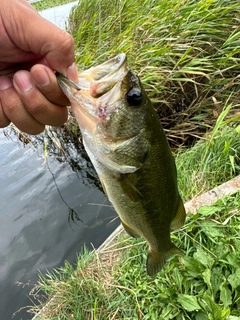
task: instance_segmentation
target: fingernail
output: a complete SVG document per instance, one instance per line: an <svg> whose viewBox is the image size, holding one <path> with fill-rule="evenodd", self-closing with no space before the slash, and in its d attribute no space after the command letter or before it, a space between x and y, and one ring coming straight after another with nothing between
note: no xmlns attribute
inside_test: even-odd
<svg viewBox="0 0 240 320"><path fill-rule="evenodd" d="M50 84L50 80L47 72L45 71L47 70L41 69L37 69L37 67L34 71L34 79L38 85L42 87L46 86Z"/></svg>
<svg viewBox="0 0 240 320"><path fill-rule="evenodd" d="M25 92L29 91L33 86L31 78L29 73L24 71L15 73L13 80L14 84L17 86L20 91Z"/></svg>
<svg viewBox="0 0 240 320"><path fill-rule="evenodd" d="M8 77L2 76L4 77L0 77L0 90L4 90L10 88L12 86L12 82Z"/></svg>
<svg viewBox="0 0 240 320"><path fill-rule="evenodd" d="M77 82L78 82L78 73L75 61L68 69L67 72L67 77L71 80Z"/></svg>

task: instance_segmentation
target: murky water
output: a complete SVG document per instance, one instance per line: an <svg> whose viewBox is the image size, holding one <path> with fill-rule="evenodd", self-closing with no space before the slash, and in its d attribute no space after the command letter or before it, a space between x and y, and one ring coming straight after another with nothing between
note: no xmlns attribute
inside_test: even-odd
<svg viewBox="0 0 240 320"><path fill-rule="evenodd" d="M51 157L45 159L41 147L35 149L29 145L24 147L15 136L11 135L12 140L4 136L3 130L0 130L0 148L1 152L0 163L1 172L0 177L0 213L1 217L0 232L0 313L1 319L7 320L12 318L12 314L24 306L32 305L28 295L37 279L38 271L47 272L45 271L63 265L65 259L72 263L83 245L98 247L117 226L118 220L113 221L115 214L112 208L101 204L107 204L106 198L101 191L91 183L87 184L86 177L83 182L82 175L78 172L74 172L68 163L62 163ZM69 208L73 208L83 222L69 220ZM24 310L15 314L14 319L32 319ZM83 164L86 159L82 159Z"/></svg>

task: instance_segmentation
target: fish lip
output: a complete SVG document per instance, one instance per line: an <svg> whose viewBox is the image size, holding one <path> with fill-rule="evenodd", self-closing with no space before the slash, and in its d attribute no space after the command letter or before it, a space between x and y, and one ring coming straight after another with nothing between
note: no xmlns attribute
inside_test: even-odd
<svg viewBox="0 0 240 320"><path fill-rule="evenodd" d="M100 81L104 81L108 78L112 79L113 75L117 73L118 71L122 69L123 66L126 62L126 54L124 53L120 53L120 54L116 56L97 66L92 68L92 72L93 71L97 69L103 69L103 70L109 66L109 72L108 72L103 76L98 79L92 79L92 80L97 82Z"/></svg>
<svg viewBox="0 0 240 320"><path fill-rule="evenodd" d="M65 76L62 74L56 71L56 75L57 81L59 85L63 92L72 104L74 100L76 105L77 103L78 108L72 106L71 104L71 108L73 113L77 118L77 110L81 111L84 114L88 114L88 116L96 120L96 116L94 110L92 110L88 105L88 107L83 103L79 104L78 101L79 97L78 92L80 92L86 88L82 87L79 83L76 83L69 79Z"/></svg>
<svg viewBox="0 0 240 320"><path fill-rule="evenodd" d="M66 85L70 87L74 88L79 91L89 89L87 85L86 87L84 76L88 75L89 81L92 82L96 82L105 81L109 78L111 79L113 75L119 71L123 66L126 61L126 54L124 53L120 53L120 54L109 60L99 65L93 67L84 71L79 73L79 82L77 83L69 79L61 73L57 72L56 73L57 80L60 86L62 85ZM98 75L100 75L102 70L105 71L103 70L108 69L108 71L101 76ZM95 73L96 70L100 70L99 71Z"/></svg>
<svg viewBox="0 0 240 320"><path fill-rule="evenodd" d="M78 83L73 82L62 74L58 72L56 74L57 81L60 87L71 103L71 107L74 115L76 116L78 110L92 118L93 117L98 121L105 119L107 114L112 113L108 99L110 93L111 101L113 98L114 103L119 100L119 84L122 82L129 70L127 64L126 53L122 53L98 65L90 68L78 73ZM108 112L101 113L102 105L108 106Z"/></svg>

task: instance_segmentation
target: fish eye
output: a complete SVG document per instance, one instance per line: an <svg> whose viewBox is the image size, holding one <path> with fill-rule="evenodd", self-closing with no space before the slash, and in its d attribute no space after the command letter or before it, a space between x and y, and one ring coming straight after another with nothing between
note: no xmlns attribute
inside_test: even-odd
<svg viewBox="0 0 240 320"><path fill-rule="evenodd" d="M141 104L142 100L142 95L141 90L140 90L137 88L131 88L128 92L126 96L128 104L131 106L137 106Z"/></svg>

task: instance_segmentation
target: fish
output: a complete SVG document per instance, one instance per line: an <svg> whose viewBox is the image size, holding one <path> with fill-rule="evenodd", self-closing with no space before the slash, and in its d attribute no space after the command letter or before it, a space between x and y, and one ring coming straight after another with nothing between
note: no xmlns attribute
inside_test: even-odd
<svg viewBox="0 0 240 320"><path fill-rule="evenodd" d="M90 68L79 73L79 82L74 84L61 74L57 74L58 83L70 102L72 112L76 118L81 131L84 147L98 175L105 193L115 209L125 230L130 236L144 238L149 246L146 264L147 275L154 276L161 270L168 259L173 255L183 253L173 243L170 235L171 229L178 229L183 226L186 216L184 205L178 189L176 165L165 134L158 117L150 100L143 87L139 78L128 66L126 54L122 53L101 64Z"/></svg>

